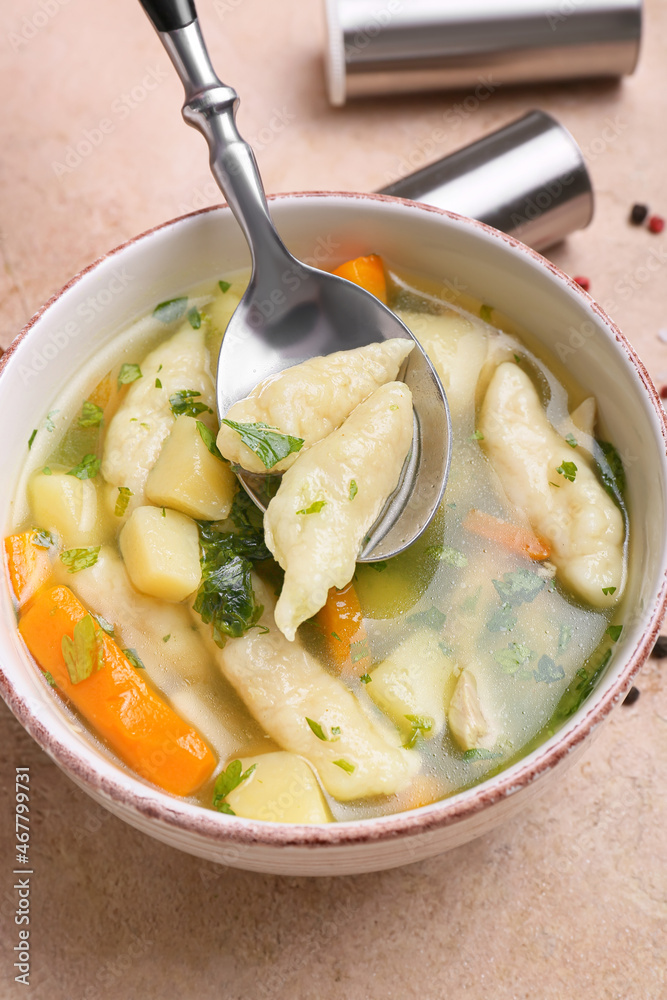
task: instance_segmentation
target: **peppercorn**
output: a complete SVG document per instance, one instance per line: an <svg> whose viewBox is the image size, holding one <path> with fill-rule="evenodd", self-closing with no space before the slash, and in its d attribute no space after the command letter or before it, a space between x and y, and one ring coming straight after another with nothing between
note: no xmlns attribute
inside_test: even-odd
<svg viewBox="0 0 667 1000"><path fill-rule="evenodd" d="M574 281L584 290L589 292L590 286L590 278L583 276L574 276Z"/></svg>
<svg viewBox="0 0 667 1000"><path fill-rule="evenodd" d="M660 390L659 394L661 399L667 399L667 385L663 385Z"/></svg>
<svg viewBox="0 0 667 1000"><path fill-rule="evenodd" d="M667 657L667 636L661 635L658 638L650 655L655 658L662 658Z"/></svg>
<svg viewBox="0 0 667 1000"><path fill-rule="evenodd" d="M631 224L638 226L644 222L648 215L649 210L647 205L640 204L633 204L630 215L630 220Z"/></svg>
<svg viewBox="0 0 667 1000"><path fill-rule="evenodd" d="M653 215L649 220L648 227L651 232L655 234L660 234L663 230L665 225L665 221L662 217L657 215Z"/></svg>
<svg viewBox="0 0 667 1000"><path fill-rule="evenodd" d="M637 687L633 686L628 693L623 702L623 705L630 706L636 702L640 696L640 692Z"/></svg>

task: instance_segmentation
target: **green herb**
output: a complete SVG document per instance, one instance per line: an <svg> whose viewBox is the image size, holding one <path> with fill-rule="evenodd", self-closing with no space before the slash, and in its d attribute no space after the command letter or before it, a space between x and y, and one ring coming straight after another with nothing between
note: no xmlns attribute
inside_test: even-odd
<svg viewBox="0 0 667 1000"><path fill-rule="evenodd" d="M75 477L81 480L92 479L98 474L102 461L93 454L86 454L78 465L67 472L67 474Z"/></svg>
<svg viewBox="0 0 667 1000"><path fill-rule="evenodd" d="M484 748L473 748L464 752L463 756L463 760L468 761L477 760L481 760L497 758L503 755L501 753L492 751Z"/></svg>
<svg viewBox="0 0 667 1000"><path fill-rule="evenodd" d="M577 470L577 466L572 462L563 461L561 465L556 469L557 473L563 476L567 480L571 482L575 481Z"/></svg>
<svg viewBox="0 0 667 1000"><path fill-rule="evenodd" d="M441 651L445 656L449 657L453 656L454 651L452 647L447 646L444 642L438 642L438 646Z"/></svg>
<svg viewBox="0 0 667 1000"><path fill-rule="evenodd" d="M517 620L512 609L512 605L508 603L504 603L494 614L487 624L487 629L492 632L504 632L511 631L516 624Z"/></svg>
<svg viewBox="0 0 667 1000"><path fill-rule="evenodd" d="M622 461L618 452L611 443L596 439L594 454L602 484L609 495L616 500L622 500L626 489L626 477Z"/></svg>
<svg viewBox="0 0 667 1000"><path fill-rule="evenodd" d="M70 679L72 684L77 684L90 677L93 672L100 669L103 665L103 652L98 640L93 619L91 614L87 614L74 625L73 637L63 636L61 643L62 652Z"/></svg>
<svg viewBox="0 0 667 1000"><path fill-rule="evenodd" d="M524 568L516 571L504 573L502 581L492 580L493 584L502 602L514 606L532 602L545 585L545 581L534 573Z"/></svg>
<svg viewBox="0 0 667 1000"><path fill-rule="evenodd" d="M321 725L317 722L305 716L305 721L306 721L311 730L318 739L322 741L328 741L328 738L325 733Z"/></svg>
<svg viewBox="0 0 667 1000"><path fill-rule="evenodd" d="M475 592L464 599L461 605L461 609L466 613L471 613L475 611L483 587L480 585L476 588Z"/></svg>
<svg viewBox="0 0 667 1000"><path fill-rule="evenodd" d="M162 389L162 384L161 380L157 377L156 376L155 383L155 388L160 389Z"/></svg>
<svg viewBox="0 0 667 1000"><path fill-rule="evenodd" d="M276 464L291 454L300 451L304 443L304 439L281 433L278 429L262 422L252 423L239 423L224 418L223 423L239 434L243 443L258 456L267 469L273 468Z"/></svg>
<svg viewBox="0 0 667 1000"><path fill-rule="evenodd" d="M167 508L163 507L161 509L161 516L164 518L166 518L166 509Z"/></svg>
<svg viewBox="0 0 667 1000"><path fill-rule="evenodd" d="M45 466L41 472L45 475L52 475L52 470L47 466Z"/></svg>
<svg viewBox="0 0 667 1000"><path fill-rule="evenodd" d="M343 759L338 760L331 762L339 767L349 774L353 773L355 769L354 765Z"/></svg>
<svg viewBox="0 0 667 1000"><path fill-rule="evenodd" d="M193 329L199 329L201 326L201 315L197 307L193 306L188 312L187 317L190 324Z"/></svg>
<svg viewBox="0 0 667 1000"><path fill-rule="evenodd" d="M116 517L122 517L126 512L129 503L130 497L134 495L132 491L127 487L118 487L118 496L115 504L114 513Z"/></svg>
<svg viewBox="0 0 667 1000"><path fill-rule="evenodd" d="M495 661L503 668L503 672L513 674L530 659L534 655L528 647L518 643L510 643L507 648L501 650L495 653Z"/></svg>
<svg viewBox="0 0 667 1000"><path fill-rule="evenodd" d="M478 430L476 430L470 435L471 440L483 440L484 436L482 432Z"/></svg>
<svg viewBox="0 0 667 1000"><path fill-rule="evenodd" d="M341 727L337 726L332 726L331 731L332 736L339 737L341 734Z"/></svg>
<svg viewBox="0 0 667 1000"><path fill-rule="evenodd" d="M435 722L431 717L411 715L406 715L405 718L411 724L412 730L408 742L404 745L407 749L414 747L419 736L431 731Z"/></svg>
<svg viewBox="0 0 667 1000"><path fill-rule="evenodd" d="M390 411L395 411L399 409L399 407L397 404L393 404L389 406Z"/></svg>
<svg viewBox="0 0 667 1000"><path fill-rule="evenodd" d="M537 669L533 671L533 675L536 681L550 684L562 679L565 675L565 671L561 665L557 665L552 658L545 654L540 657L537 665Z"/></svg>
<svg viewBox="0 0 667 1000"><path fill-rule="evenodd" d="M229 289L231 287L231 283L223 280L219 280L218 285L222 293L226 293Z"/></svg>
<svg viewBox="0 0 667 1000"><path fill-rule="evenodd" d="M522 358L518 355L515 353L513 356L515 361L517 364L521 364Z"/></svg>
<svg viewBox="0 0 667 1000"><path fill-rule="evenodd" d="M354 479L350 481L349 490L349 500L352 501L358 493L358 487L356 482Z"/></svg>
<svg viewBox="0 0 667 1000"><path fill-rule="evenodd" d="M556 488L560 488L560 485L555 483L551 481L548 483Z"/></svg>
<svg viewBox="0 0 667 1000"><path fill-rule="evenodd" d="M124 363L120 369L117 382L119 389L122 385L131 383L142 377L142 373L138 364L132 363Z"/></svg>
<svg viewBox="0 0 667 1000"><path fill-rule="evenodd" d="M574 449L579 445L572 433L568 433L565 438L565 440L570 447Z"/></svg>
<svg viewBox="0 0 667 1000"><path fill-rule="evenodd" d="M605 595L611 595L616 592L616 587L612 586L604 588L602 588L602 593Z"/></svg>
<svg viewBox="0 0 667 1000"><path fill-rule="evenodd" d="M607 649L602 655L597 663L581 667L576 671L575 678L567 687L558 704L552 719L553 725L557 727L575 714L592 691L606 668L612 655L612 649Z"/></svg>
<svg viewBox="0 0 667 1000"><path fill-rule="evenodd" d="M199 529L201 553L202 579L193 607L206 624L212 624L214 640L219 647L224 646L227 636L240 637L257 624L264 608L256 602L251 579L252 564L249 558L256 558L257 543L254 539L248 540L232 532L220 532L211 523L199 522Z"/></svg>
<svg viewBox="0 0 667 1000"><path fill-rule="evenodd" d="M100 615L91 613L93 618L96 620L102 630L108 634L113 637L115 634L115 630L113 625Z"/></svg>
<svg viewBox="0 0 667 1000"><path fill-rule="evenodd" d="M68 573L74 573L93 566L96 564L101 546L96 547L82 548L77 548L63 551L59 556L64 565L68 567Z"/></svg>
<svg viewBox="0 0 667 1000"><path fill-rule="evenodd" d="M218 448L216 442L215 437L211 430L202 422L198 420L196 422L196 426L200 436L210 454L224 462L223 457Z"/></svg>
<svg viewBox="0 0 667 1000"><path fill-rule="evenodd" d="M48 684L52 687L57 687L55 680L52 675L49 671L44 671L44 677Z"/></svg>
<svg viewBox="0 0 667 1000"><path fill-rule="evenodd" d="M296 511L297 515L308 515L320 512L327 503L327 502L323 500L314 501L309 507Z"/></svg>
<svg viewBox="0 0 667 1000"><path fill-rule="evenodd" d="M235 551L251 560L261 561L272 557L265 543L263 525L263 514L244 490L240 488L234 496L230 513L230 518L238 532L232 536Z"/></svg>
<svg viewBox="0 0 667 1000"><path fill-rule="evenodd" d="M140 425L141 427L146 429L150 429L150 427L149 423L145 422L141 422Z"/></svg>
<svg viewBox="0 0 667 1000"><path fill-rule="evenodd" d="M606 629L606 634L609 635L613 642L616 643L620 637L623 629L623 625L611 625Z"/></svg>
<svg viewBox="0 0 667 1000"><path fill-rule="evenodd" d="M188 299L186 295L159 303L153 311L153 316L161 322L167 324L174 322L182 316L186 311Z"/></svg>
<svg viewBox="0 0 667 1000"><path fill-rule="evenodd" d="M480 317L483 321L487 323L491 323L492 317L493 307L487 304L483 304L480 308Z"/></svg>
<svg viewBox="0 0 667 1000"><path fill-rule="evenodd" d="M214 786L213 801L213 807L217 810L228 815L235 815L230 806L224 801L227 796L252 774L256 767L256 763L252 765L243 773L241 760L233 760L217 778Z"/></svg>
<svg viewBox="0 0 667 1000"><path fill-rule="evenodd" d="M171 637L171 634L168 634L162 637L162 641L165 643L168 642Z"/></svg>
<svg viewBox="0 0 667 1000"><path fill-rule="evenodd" d="M31 539L31 543L36 547L47 549L51 547L55 544L55 540L53 536L50 532L43 529L36 529L32 532Z"/></svg>
<svg viewBox="0 0 667 1000"><path fill-rule="evenodd" d="M379 573L387 569L388 565L388 561L380 560L368 564L369 568L370 568Z"/></svg>
<svg viewBox="0 0 667 1000"><path fill-rule="evenodd" d="M37 429L34 429L31 434L29 438L28 445L29 451L31 448L38 431Z"/></svg>
<svg viewBox="0 0 667 1000"><path fill-rule="evenodd" d="M563 652L569 644L572 634L572 628L566 624L561 624L559 632L558 647L558 652Z"/></svg>
<svg viewBox="0 0 667 1000"><path fill-rule="evenodd" d="M45 424L45 428L47 432L52 433L55 429L55 422L54 418L60 411L57 409L49 412L46 419Z"/></svg>
<svg viewBox="0 0 667 1000"><path fill-rule="evenodd" d="M82 411L78 421L79 426L85 428L95 426L100 426L103 422L104 416L102 408L93 402L86 400L82 406Z"/></svg>
<svg viewBox="0 0 667 1000"><path fill-rule="evenodd" d="M370 656L369 650L367 644L367 640L364 639L350 644L350 657L353 664L365 658Z"/></svg>
<svg viewBox="0 0 667 1000"><path fill-rule="evenodd" d="M204 412L213 412L209 406L202 402L193 401L202 394L198 390L184 389L178 390L169 397L170 406L174 416L186 415L191 417L195 417Z"/></svg>
<svg viewBox="0 0 667 1000"><path fill-rule="evenodd" d="M454 567L462 568L468 565L468 559L464 554L457 550L451 547L443 545L433 545L426 548L426 554L440 561L442 561Z"/></svg>
<svg viewBox="0 0 667 1000"><path fill-rule="evenodd" d="M370 674L366 673L364 673L364 674L360 676L360 681L365 685L371 682L372 678Z"/></svg>
<svg viewBox="0 0 667 1000"><path fill-rule="evenodd" d="M132 666L136 669L145 669L145 665L139 656L136 650L132 648L124 648L122 651Z"/></svg>
<svg viewBox="0 0 667 1000"><path fill-rule="evenodd" d="M413 614L407 618L407 623L413 625L432 629L439 632L443 627L446 620L446 615L435 607L429 608L431 609Z"/></svg>
<svg viewBox="0 0 667 1000"><path fill-rule="evenodd" d="M341 638L336 632L332 631L330 635L339 641L342 641Z"/></svg>

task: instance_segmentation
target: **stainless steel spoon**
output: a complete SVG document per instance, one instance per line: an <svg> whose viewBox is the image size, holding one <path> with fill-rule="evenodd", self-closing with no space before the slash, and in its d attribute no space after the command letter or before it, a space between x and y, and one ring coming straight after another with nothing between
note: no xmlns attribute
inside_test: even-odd
<svg viewBox="0 0 667 1000"><path fill-rule="evenodd" d="M234 120L239 101L236 91L220 82L212 67L199 25L193 0L140 0L174 65L185 88L184 119L203 134L209 144L211 170L246 237L252 255L251 281L225 332L217 369L217 405L221 420L232 404L246 396L261 380L309 358L397 337L412 339L416 344L400 374L413 393L415 420L412 449L405 464L400 482L366 539L358 561L377 561L396 555L410 545L428 526L440 503L447 481L451 449L451 423L444 390L429 360L407 327L372 295L352 283L299 262L284 246L273 224L253 151L240 135ZM276 478L241 472L237 475L259 508L265 510Z"/></svg>

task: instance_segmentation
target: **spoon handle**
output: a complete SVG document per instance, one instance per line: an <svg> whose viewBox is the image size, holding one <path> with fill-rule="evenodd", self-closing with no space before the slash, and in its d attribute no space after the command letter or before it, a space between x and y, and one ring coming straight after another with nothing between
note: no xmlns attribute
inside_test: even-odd
<svg viewBox="0 0 667 1000"><path fill-rule="evenodd" d="M140 0L163 44L184 86L185 100L182 111L185 121L203 134L209 145L211 170L230 207L241 226L250 248L254 267L258 266L260 257L270 258L275 262L276 250L281 257L286 252L276 231L269 213L264 190L254 153L239 133L235 119L239 99L235 90L221 82L214 71L200 28L193 0Z"/></svg>

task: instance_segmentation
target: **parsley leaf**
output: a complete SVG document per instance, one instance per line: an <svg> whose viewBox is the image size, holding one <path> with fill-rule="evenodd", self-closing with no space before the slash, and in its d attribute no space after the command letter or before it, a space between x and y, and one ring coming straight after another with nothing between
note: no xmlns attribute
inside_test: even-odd
<svg viewBox="0 0 667 1000"><path fill-rule="evenodd" d="M222 293L226 293L229 289L231 287L231 283L223 280L219 280L218 285Z"/></svg>
<svg viewBox="0 0 667 1000"><path fill-rule="evenodd" d="M545 581L534 573L524 568L516 571L504 573L502 581L492 580L493 584L502 602L514 606L526 603L532 602L545 585Z"/></svg>
<svg viewBox="0 0 667 1000"><path fill-rule="evenodd" d="M433 718L425 716L407 715L404 717L411 724L412 730L411 734L406 744L403 745L407 749L414 747L419 736L431 731L434 724Z"/></svg>
<svg viewBox="0 0 667 1000"><path fill-rule="evenodd" d="M29 438L28 445L29 451L31 448L38 431L37 429L34 429L31 434Z"/></svg>
<svg viewBox="0 0 667 1000"><path fill-rule="evenodd" d="M224 800L227 796L252 774L256 767L256 763L252 765L243 773L241 760L234 760L221 773L216 780L214 787L213 800L213 808L228 815L235 815L232 809Z"/></svg>
<svg viewBox="0 0 667 1000"><path fill-rule="evenodd" d="M360 681L365 685L371 682L372 678L370 674L366 673L365 673L360 676Z"/></svg>
<svg viewBox="0 0 667 1000"><path fill-rule="evenodd" d="M407 618L407 623L413 625L432 629L438 631L442 629L446 620L446 615L437 608L433 607L431 609L413 614Z"/></svg>
<svg viewBox="0 0 667 1000"><path fill-rule="evenodd" d="M480 317L483 321L487 323L491 323L492 317L493 307L487 304L483 304L480 308Z"/></svg>
<svg viewBox="0 0 667 1000"><path fill-rule="evenodd" d="M442 561L454 567L461 568L467 566L468 560L466 556L455 548L443 545L433 545L426 548L426 554L440 561Z"/></svg>
<svg viewBox="0 0 667 1000"><path fill-rule="evenodd" d="M494 614L487 624L487 630L494 632L502 632L511 631L516 624L517 620L513 612L511 604L505 602Z"/></svg>
<svg viewBox="0 0 667 1000"><path fill-rule="evenodd" d="M202 580L193 607L204 623L212 625L214 642L222 648L228 636L239 637L256 625L264 608L256 603L251 578L252 563L248 557L254 546L247 547L242 537L233 533L218 531L211 523L199 522L202 572Z"/></svg>
<svg viewBox="0 0 667 1000"><path fill-rule="evenodd" d="M558 704L552 719L552 725L558 726L575 714L592 691L606 668L612 655L612 649L607 649L601 656L597 664L579 668L576 673L575 678L567 687Z"/></svg>
<svg viewBox="0 0 667 1000"><path fill-rule="evenodd" d="M481 760L497 758L503 755L501 753L492 751L484 748L472 748L464 752L463 756L463 760L467 761L476 760Z"/></svg>
<svg viewBox="0 0 667 1000"><path fill-rule="evenodd" d="M211 430L202 422L197 419L196 424L197 429L202 440L209 452L215 457L223 461L224 461L223 457L218 448L216 442L215 437Z"/></svg>
<svg viewBox="0 0 667 1000"><path fill-rule="evenodd" d="M570 447L574 449L579 445L572 433L568 433L565 438L565 440Z"/></svg>
<svg viewBox="0 0 667 1000"><path fill-rule="evenodd" d="M506 648L496 652L495 657L495 661L503 668L503 672L513 674L530 659L532 658L533 654L529 648L519 643L510 643Z"/></svg>
<svg viewBox="0 0 667 1000"><path fill-rule="evenodd" d="M618 452L611 443L596 439L594 454L602 484L609 495L616 500L623 498L626 487L626 477L622 461Z"/></svg>
<svg viewBox="0 0 667 1000"><path fill-rule="evenodd" d="M305 720L313 733L319 740L324 741L328 741L329 738L326 735L321 725L317 722L305 716Z"/></svg>
<svg viewBox="0 0 667 1000"><path fill-rule="evenodd" d="M95 426L100 426L103 422L103 409L93 402L86 400L82 406L82 411L78 421L79 426L85 428Z"/></svg>
<svg viewBox="0 0 667 1000"><path fill-rule="evenodd" d="M45 422L45 428L47 432L52 433L55 429L56 424L55 423L54 418L60 411L57 409L48 412Z"/></svg>
<svg viewBox="0 0 667 1000"><path fill-rule="evenodd" d="M153 316L161 322L167 324L174 322L182 316L186 311L188 299L186 295L165 301L156 306L153 311Z"/></svg>
<svg viewBox="0 0 667 1000"><path fill-rule="evenodd" d="M289 455L300 451L304 443L304 439L282 433L276 428L261 422L253 423L239 423L225 418L221 421L239 434L243 443L258 456L267 469L273 468L276 464Z"/></svg>
<svg viewBox="0 0 667 1000"><path fill-rule="evenodd" d="M145 665L139 656L136 650L132 648L124 648L122 651L125 656L133 667L136 669L145 669Z"/></svg>
<svg viewBox="0 0 667 1000"><path fill-rule="evenodd" d="M170 406L174 416L185 415L195 417L204 412L213 412L209 406L202 402L193 401L202 394L198 390L184 389L178 390L169 397Z"/></svg>
<svg viewBox="0 0 667 1000"><path fill-rule="evenodd" d="M162 384L161 380L157 377L156 377L154 385L154 387L158 389L162 389Z"/></svg>
<svg viewBox="0 0 667 1000"><path fill-rule="evenodd" d="M201 315L199 311L195 305L188 311L187 318L190 324L193 329L200 329L202 320L201 319Z"/></svg>
<svg viewBox="0 0 667 1000"><path fill-rule="evenodd" d="M613 642L616 643L620 637L623 629L623 625L611 625L606 629L606 634L609 635Z"/></svg>
<svg viewBox="0 0 667 1000"><path fill-rule="evenodd" d="M388 567L388 562L384 560L379 560L367 564L370 568L379 573L384 571Z"/></svg>
<svg viewBox="0 0 667 1000"><path fill-rule="evenodd" d="M366 639L363 639L350 644L350 659L353 664L358 662L361 660L370 656L370 654Z"/></svg>
<svg viewBox="0 0 667 1000"><path fill-rule="evenodd" d="M561 624L559 632L558 647L558 652L563 652L569 644L572 634L572 627L566 624Z"/></svg>
<svg viewBox="0 0 667 1000"><path fill-rule="evenodd" d="M68 573L74 573L93 566L96 564L101 546L96 547L80 548L65 550L60 554L60 558L64 565L68 567Z"/></svg>
<svg viewBox="0 0 667 1000"><path fill-rule="evenodd" d="M563 476L567 480L571 482L575 481L577 470L576 464L572 462L563 461L561 465L556 469L557 473Z"/></svg>
<svg viewBox="0 0 667 1000"><path fill-rule="evenodd" d="M354 479L350 481L349 490L349 499L350 501L354 499L358 492L358 487L356 482Z"/></svg>
<svg viewBox="0 0 667 1000"><path fill-rule="evenodd" d="M297 515L309 515L315 513L319 513L328 502L323 500L319 500L315 501L308 507L297 511Z"/></svg>
<svg viewBox="0 0 667 1000"><path fill-rule="evenodd" d="M355 766L347 761L343 759L338 760L331 762L345 771L350 774L354 772Z"/></svg>
<svg viewBox="0 0 667 1000"><path fill-rule="evenodd" d="M44 671L44 675L45 679L49 685L49 686L53 687L57 687L55 680L52 675L49 671Z"/></svg>
<svg viewBox="0 0 667 1000"><path fill-rule="evenodd" d="M260 561L271 558L271 554L265 544L263 526L263 514L244 490L240 488L234 496L230 513L230 518L238 532L232 536L235 551L254 561Z"/></svg>
<svg viewBox="0 0 667 1000"><path fill-rule="evenodd" d="M50 532L43 529L35 529L32 533L30 540L35 547L47 549L51 547L55 544L55 540L53 536Z"/></svg>
<svg viewBox="0 0 667 1000"><path fill-rule="evenodd" d="M484 436L482 432L478 430L475 430L470 436L471 440L484 440Z"/></svg>
<svg viewBox="0 0 667 1000"><path fill-rule="evenodd" d="M112 637L115 635L115 630L113 625L100 615L91 613L93 618L97 621L101 629Z"/></svg>
<svg viewBox="0 0 667 1000"><path fill-rule="evenodd" d="M534 678L538 682L542 682L550 684L562 679L565 675L565 671L561 665L557 665L552 658L545 654L540 657L537 665L537 669L533 671Z"/></svg>
<svg viewBox="0 0 667 1000"><path fill-rule="evenodd" d="M61 648L71 683L76 684L88 678L95 670L99 670L103 665L103 652L97 636L93 619L91 614L87 614L74 625L72 638L66 635L62 637Z"/></svg>
<svg viewBox="0 0 667 1000"><path fill-rule="evenodd" d="M611 595L616 592L616 587L612 586L602 588L602 593L605 595Z"/></svg>
<svg viewBox="0 0 667 1000"><path fill-rule="evenodd" d="M66 473L81 480L92 479L98 474L102 461L93 454L86 454L78 465L77 465Z"/></svg>
<svg viewBox="0 0 667 1000"><path fill-rule="evenodd" d="M120 517L124 516L128 506L130 498L134 493L127 487L121 486L123 487L118 487L118 495L114 509L114 514L116 517Z"/></svg>
<svg viewBox="0 0 667 1000"><path fill-rule="evenodd" d="M142 373L138 364L132 363L124 363L120 369L117 382L119 389L122 385L131 383L142 377Z"/></svg>

